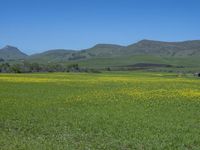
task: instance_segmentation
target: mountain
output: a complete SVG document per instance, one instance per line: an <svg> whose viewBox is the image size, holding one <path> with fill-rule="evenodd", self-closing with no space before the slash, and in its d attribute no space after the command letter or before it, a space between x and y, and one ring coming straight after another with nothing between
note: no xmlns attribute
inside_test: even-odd
<svg viewBox="0 0 200 150"><path fill-rule="evenodd" d="M82 50L90 56L95 57L113 57L118 55L122 53L123 53L122 49L126 47L118 45L110 44L98 44L93 47L85 50Z"/></svg>
<svg viewBox="0 0 200 150"><path fill-rule="evenodd" d="M121 66L128 66L140 63L148 64L161 64L177 66L192 67L196 67L200 68L200 40L189 41L179 42L167 42L148 40L143 40L136 43L126 46L118 46L115 48L109 45L105 44L97 45L92 48L85 50L84 51L89 54L89 53L96 54L94 55L88 59L84 60L78 60L75 62L82 66L95 67Z"/></svg>
<svg viewBox="0 0 200 150"><path fill-rule="evenodd" d="M8 45L4 47L5 48L0 49L0 58L6 60L12 60L23 59L27 57L27 55L19 50L18 48L11 46Z"/></svg>
<svg viewBox="0 0 200 150"><path fill-rule="evenodd" d="M28 56L16 48L11 46L7 46L0 50L0 58L9 59L25 59L30 62L47 63L51 62L56 63L64 63L66 64L77 63L81 66L92 67L97 67L120 66L128 66L138 64L161 64L177 66L200 66L200 40L187 41L179 42L167 42L148 40L142 40L138 42L127 46L116 45L112 44L98 44L93 47L79 51L75 50L56 49L47 51L45 52Z"/></svg>
<svg viewBox="0 0 200 150"><path fill-rule="evenodd" d="M166 57L179 57L196 56L200 56L200 40L189 41L179 42L165 42L149 40L143 40L136 43L126 46L115 45L109 44L99 44L91 48L77 52L80 56L84 54L88 58L98 58L119 57L126 56L145 55L159 56Z"/></svg>
<svg viewBox="0 0 200 150"><path fill-rule="evenodd" d="M144 54L150 55L154 55L159 56L157 55L164 56L196 56L196 55L200 56L200 40L193 41L175 42L166 42L147 40L143 40L136 43L128 46L124 49L124 53L129 53L136 55L146 55Z"/></svg>
<svg viewBox="0 0 200 150"><path fill-rule="evenodd" d="M123 46L111 44L98 44L91 48L82 50L81 51L65 50L53 50L38 54L29 57L28 59L34 60L47 61L55 62L66 61L79 61L91 59L105 58L124 57L143 55L166 57L181 57L196 56L200 56L200 40L193 41L177 42L165 42L149 40L143 40L136 43L132 44L128 46Z"/></svg>
<svg viewBox="0 0 200 150"><path fill-rule="evenodd" d="M53 49L55 50L49 50L42 53L31 55L28 57L27 56L27 60L41 62L56 62L65 61L69 59L71 56L72 58L72 54L77 52L73 50L57 49Z"/></svg>
<svg viewBox="0 0 200 150"><path fill-rule="evenodd" d="M50 62L56 62L71 61L84 60L92 58L100 58L109 57L113 57L119 54L121 49L125 47L117 45L109 44L98 44L93 47L88 49L87 49L79 51L71 50L67 50L61 49L51 50L41 53L32 55L27 58L29 60L34 61L45 62L43 61Z"/></svg>

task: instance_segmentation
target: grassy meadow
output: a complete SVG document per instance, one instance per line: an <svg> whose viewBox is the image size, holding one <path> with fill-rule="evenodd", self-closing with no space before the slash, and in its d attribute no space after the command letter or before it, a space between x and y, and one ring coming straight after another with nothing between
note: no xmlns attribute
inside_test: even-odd
<svg viewBox="0 0 200 150"><path fill-rule="evenodd" d="M120 150L137 149L141 150L145 149L200 149L200 80L192 76L177 76L176 74L160 73L134 72L107 72L97 74L75 73L8 74L0 74L0 149L5 150L22 149L26 150L63 149L84 149L113 149Z"/></svg>

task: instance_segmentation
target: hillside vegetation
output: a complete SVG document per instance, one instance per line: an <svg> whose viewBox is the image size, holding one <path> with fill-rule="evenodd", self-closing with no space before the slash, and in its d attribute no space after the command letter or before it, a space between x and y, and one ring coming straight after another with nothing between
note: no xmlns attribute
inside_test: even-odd
<svg viewBox="0 0 200 150"><path fill-rule="evenodd" d="M166 42L147 40L143 40L128 46L124 46L109 44L98 44L91 48L79 51L75 50L67 50L61 49L45 51L45 52L28 56L20 51L16 48L8 46L0 50L0 57L1 63L3 59L3 61L8 62L11 60L15 62L21 62L22 60L27 61L31 63L38 63L45 64L49 63L70 64L78 64L83 67L103 68L110 67L125 67L136 64L141 63L145 63L162 64L171 65L174 67L182 67L191 69L194 68L200 68L200 42L199 40L179 42Z"/></svg>
<svg viewBox="0 0 200 150"><path fill-rule="evenodd" d="M29 56L19 50L18 48L11 46L5 46L4 48L0 49L0 59L7 60L13 60L24 59Z"/></svg>

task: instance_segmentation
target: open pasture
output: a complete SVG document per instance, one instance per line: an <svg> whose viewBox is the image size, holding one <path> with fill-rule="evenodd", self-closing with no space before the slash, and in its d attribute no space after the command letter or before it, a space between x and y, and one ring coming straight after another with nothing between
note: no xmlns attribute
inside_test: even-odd
<svg viewBox="0 0 200 150"><path fill-rule="evenodd" d="M122 150L131 149L200 149L200 80L193 77L178 77L174 74L135 72L112 72L96 74L76 73L11 74L0 74L0 149L6 150L13 149L37 150L50 149L122 149Z"/></svg>

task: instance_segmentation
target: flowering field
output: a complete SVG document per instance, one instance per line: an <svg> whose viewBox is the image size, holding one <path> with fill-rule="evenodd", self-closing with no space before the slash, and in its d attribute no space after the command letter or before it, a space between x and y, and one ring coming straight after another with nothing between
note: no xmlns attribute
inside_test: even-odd
<svg viewBox="0 0 200 150"><path fill-rule="evenodd" d="M173 74L134 72L118 72L116 73L86 74L71 73L33 74L0 74L0 149L29 149L31 150L58 149L142 149L200 149L200 80L192 76L184 77L179 77Z"/></svg>

